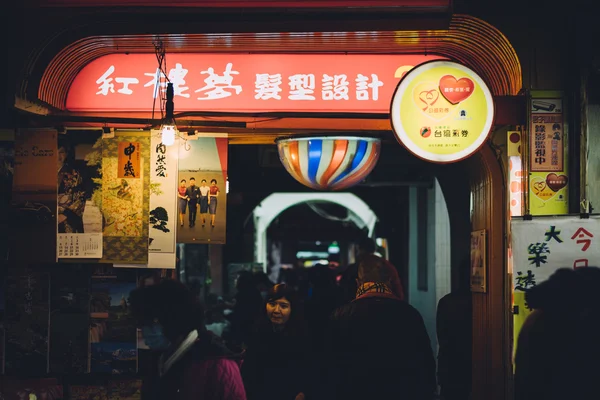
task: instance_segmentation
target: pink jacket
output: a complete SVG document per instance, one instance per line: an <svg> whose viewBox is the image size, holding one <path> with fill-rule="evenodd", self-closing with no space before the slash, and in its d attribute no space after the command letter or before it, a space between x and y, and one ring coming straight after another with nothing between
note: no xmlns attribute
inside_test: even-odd
<svg viewBox="0 0 600 400"><path fill-rule="evenodd" d="M159 364L158 375L145 380L142 392L142 399L147 400L246 400L246 395L240 372L241 356L233 353L227 349L211 334L207 332L202 332L197 339L193 336L189 336L184 342L167 354L163 355Z"/></svg>
<svg viewBox="0 0 600 400"><path fill-rule="evenodd" d="M246 400L246 396L244 387L240 372L240 366L237 361L226 358L216 358L193 363L184 373L182 380L182 385L179 389L178 396L172 399L191 400Z"/></svg>

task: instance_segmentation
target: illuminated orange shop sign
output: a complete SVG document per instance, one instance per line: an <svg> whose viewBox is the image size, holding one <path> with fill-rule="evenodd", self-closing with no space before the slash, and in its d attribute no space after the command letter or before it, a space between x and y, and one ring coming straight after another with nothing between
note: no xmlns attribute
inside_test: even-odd
<svg viewBox="0 0 600 400"><path fill-rule="evenodd" d="M66 105L68 110L76 112L108 112L112 111L141 112L151 111L155 100L165 96L167 79L173 84L176 111L270 112L329 112L388 113L390 102L397 84L405 73L423 62L440 59L436 56L412 55L366 55L318 54L304 55L278 54L167 54L167 71L158 71L155 54L113 54L96 59L81 70L70 87Z"/></svg>
<svg viewBox="0 0 600 400"><path fill-rule="evenodd" d="M494 120L494 105L491 93L485 83L475 72L464 66L451 61L433 61L417 66L405 75L398 87L392 101L390 113L393 129L398 140L413 154L428 161L440 163L454 162L468 157L479 149L488 137Z"/></svg>

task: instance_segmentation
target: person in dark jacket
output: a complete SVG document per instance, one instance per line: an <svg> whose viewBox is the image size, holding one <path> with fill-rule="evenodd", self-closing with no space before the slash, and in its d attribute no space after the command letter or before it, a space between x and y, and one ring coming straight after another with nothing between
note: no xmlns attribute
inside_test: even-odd
<svg viewBox="0 0 600 400"><path fill-rule="evenodd" d="M441 298L438 304L436 319L436 327L439 346L438 355L438 382L441 388L441 395L443 400L465 400L469 398L471 391L472 361L472 296L469 283L470 275L470 267L467 262L459 271L459 284L458 289Z"/></svg>
<svg viewBox="0 0 600 400"><path fill-rule="evenodd" d="M234 305L229 319L231 323L230 332L228 340L234 348L245 348L253 332L254 326L257 320L264 310L264 301L258 288L252 272L248 271L240 271L236 280L236 288L237 292L234 298Z"/></svg>
<svg viewBox="0 0 600 400"><path fill-rule="evenodd" d="M338 307L339 289L336 284L334 274L328 266L324 265L316 265L309 269L310 279L310 295L304 304L306 321L311 337L312 347L316 352L320 352L324 346L323 336L326 331L330 315Z"/></svg>
<svg viewBox="0 0 600 400"><path fill-rule="evenodd" d="M166 280L154 285L136 289L130 293L130 311L142 329L142 335L147 346L151 349L162 352L156 368L151 375L144 380L142 391L142 400L245 400L246 396L240 372L241 357L232 353L213 335L204 328L202 308L194 296L185 285L173 280Z"/></svg>
<svg viewBox="0 0 600 400"><path fill-rule="evenodd" d="M518 338L515 362L515 400L552 400L567 399L588 400L600 398L597 381L600 374L600 345L598 339L600 335L600 269L592 267L574 269L559 269L545 281L527 291L525 297L527 306L533 310L524 323Z"/></svg>
<svg viewBox="0 0 600 400"><path fill-rule="evenodd" d="M186 190L185 195L188 199L189 217L189 227L194 227L196 220L198 205L198 201L201 195L200 188L195 185L195 179L193 176L190 180L190 186Z"/></svg>
<svg viewBox="0 0 600 400"><path fill-rule="evenodd" d="M389 286L391 280L389 270L383 266L384 260L374 255L367 255L362 258L358 265L357 291L355 300L335 311L332 316L327 340L330 351L327 363L328 371L322 375L328 377L323 384L328 386L321 394L322 398L351 400L382 399L430 400L434 398L436 390L435 361L426 329L422 318L417 310L394 295Z"/></svg>
<svg viewBox="0 0 600 400"><path fill-rule="evenodd" d="M249 344L242 367L242 374L249 400L303 400L308 383L307 370L307 358L308 342L303 325L302 317L296 294L293 289L284 284L277 284L268 293L263 316L258 320L256 332Z"/></svg>

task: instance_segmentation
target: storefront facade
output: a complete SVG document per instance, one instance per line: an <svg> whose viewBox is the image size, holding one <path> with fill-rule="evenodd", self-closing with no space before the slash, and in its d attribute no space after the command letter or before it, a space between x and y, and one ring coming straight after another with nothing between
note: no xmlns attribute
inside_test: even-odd
<svg viewBox="0 0 600 400"><path fill-rule="evenodd" d="M238 13L239 2L227 2L226 8L207 10L200 24L173 11L154 31L135 27L120 15L107 16L102 24L85 15L85 29L73 29L51 40L52 45L37 48L29 58L16 91L14 107L25 115L27 125L17 128L105 129L105 133L156 128L161 122L152 106L160 107L160 93L165 82L156 71L156 45L159 40L165 48L170 81L177 83L174 100L177 125L181 133L227 139L230 145L271 144L279 137L313 133L351 132L356 135L385 135L391 131L389 110L392 93L402 76L417 64L438 59L453 60L472 69L485 81L495 100L495 119L489 141L467 161L473 207L470 230L487 232L487 285L485 293L473 293L473 399L511 399L513 334L512 283L507 239L511 206L507 186L509 152L497 149L507 145L507 131L523 134L527 123L527 102L520 59L507 37L492 25L472 16L454 13L449 1L411 2L368 2L368 13L363 2L314 2L311 6L297 2L262 2L246 3L247 15ZM452 197L452 172L439 177L448 205L460 200ZM49 6L70 6L68 1L48 1ZM141 11L156 21L160 19L150 8ZM456 239L452 246L467 248L465 239ZM120 6L136 6L135 2L120 1ZM332 90L322 90L330 77ZM189 2L181 1L176 6L193 7ZM342 7L360 7L362 13ZM111 6L108 0L97 6ZM283 14L278 22L272 17Z"/></svg>

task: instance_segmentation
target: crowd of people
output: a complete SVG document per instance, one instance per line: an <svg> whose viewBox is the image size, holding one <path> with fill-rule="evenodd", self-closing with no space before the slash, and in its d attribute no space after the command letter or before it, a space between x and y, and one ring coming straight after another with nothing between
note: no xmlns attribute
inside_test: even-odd
<svg viewBox="0 0 600 400"><path fill-rule="evenodd" d="M356 264L348 266L339 280L338 273L324 264L297 271L290 270L282 277L283 283L271 283L266 274L241 271L236 281L236 295L231 303L212 295L203 305L184 285L171 279L137 289L130 295L130 310L140 326L146 344L157 353L155 373L145 379L143 399L180 399L275 400L387 398L434 399L437 391L435 359L423 320L418 311L404 301L404 293L396 268L384 259L374 254L374 242L364 241Z"/></svg>
<svg viewBox="0 0 600 400"><path fill-rule="evenodd" d="M231 303L212 295L204 305L182 284L173 280L164 280L135 290L130 297L130 310L141 328L145 343L156 352L156 369L145 380L142 399L223 400L399 399L416 400L465 400L470 399L471 351L471 294L466 286L443 298L438 306L437 331L439 343L437 367L429 336L420 313L404 300L404 293L396 268L386 260L374 254L371 245L363 245L356 263L345 268L341 277L326 265L320 265L304 270L307 274L288 273L284 283L273 284L265 274L241 271L236 282L236 295ZM536 310L523 328L516 356L516 399L521 400L570 398L589 399L585 395L593 383L592 374L599 371L589 363L597 359L596 346L586 349L600 331L596 305L598 296L591 286L600 283L600 269L588 268L575 271L562 271L527 294L529 305ZM563 337L570 342L561 349L553 346ZM568 299L559 299L557 291L570 294ZM582 292L577 290L577 285L590 289ZM573 359L581 363L573 366Z"/></svg>

